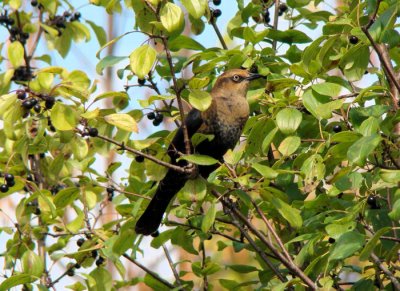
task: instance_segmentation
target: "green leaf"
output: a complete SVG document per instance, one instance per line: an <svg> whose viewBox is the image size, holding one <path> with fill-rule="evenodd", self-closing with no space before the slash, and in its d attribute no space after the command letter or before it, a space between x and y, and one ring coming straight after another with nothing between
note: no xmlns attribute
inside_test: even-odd
<svg viewBox="0 0 400 291"><path fill-rule="evenodd" d="M279 111L277 115L276 116L276 120L278 127L282 133L286 134L287 135L291 134L295 132L299 126L302 120L302 114L297 109L291 108L286 108L280 111Z"/></svg>
<svg viewBox="0 0 400 291"><path fill-rule="evenodd" d="M207 191L206 192L207 188L205 181L201 178L196 178L198 179L190 179L187 181L182 189L182 193L186 199L191 200L195 199L195 200L199 201L203 200L206 195Z"/></svg>
<svg viewBox="0 0 400 291"><path fill-rule="evenodd" d="M108 92L102 93L95 97L94 101L92 102L96 102L105 98L115 98L128 99L129 97L129 95L125 92L127 91L112 91Z"/></svg>
<svg viewBox="0 0 400 291"><path fill-rule="evenodd" d="M113 66L118 63L128 58L126 57L111 56L107 56L100 60L96 66L96 72L100 75L102 75L105 68Z"/></svg>
<svg viewBox="0 0 400 291"><path fill-rule="evenodd" d="M271 29L269 30L268 31L267 38L285 43L289 44L298 43L308 43L312 41L312 39L304 33L300 31L293 29L285 31L282 31Z"/></svg>
<svg viewBox="0 0 400 291"><path fill-rule="evenodd" d="M182 3L191 16L195 19L199 19L200 18L205 14L207 6L207 0L181 0Z"/></svg>
<svg viewBox="0 0 400 291"><path fill-rule="evenodd" d="M261 146L262 150L263 153L267 153L268 149L272 142L272 141L274 138L279 129L276 127L267 134L264 139Z"/></svg>
<svg viewBox="0 0 400 291"><path fill-rule="evenodd" d="M44 268L43 259L38 255L34 252L30 250L27 250L23 255L21 259L22 263L22 268L24 272L24 273L29 274L35 277L40 278L44 271Z"/></svg>
<svg viewBox="0 0 400 291"><path fill-rule="evenodd" d="M355 231L351 231L343 234L334 244L329 256L329 260L339 260L347 258L353 255L360 249L361 249L365 242L365 236Z"/></svg>
<svg viewBox="0 0 400 291"><path fill-rule="evenodd" d="M169 42L169 49L174 52L178 51L182 49L194 50L198 50L202 51L206 48L201 44L195 40L191 38L184 35L180 35L175 38Z"/></svg>
<svg viewBox="0 0 400 291"><path fill-rule="evenodd" d="M184 15L182 10L178 5L168 2L161 8L160 15L160 19L163 26L170 35L175 35L175 36L180 34L184 28Z"/></svg>
<svg viewBox="0 0 400 291"><path fill-rule="evenodd" d="M134 230L132 229L125 229L124 231L119 233L116 240L113 245L112 251L119 256L120 256L124 253L129 249L133 247L135 238L136 238L136 234Z"/></svg>
<svg viewBox="0 0 400 291"><path fill-rule="evenodd" d="M375 149L379 144L381 141L381 137L377 134L372 134L372 135L364 137L361 138L357 141L348 149L347 156L350 162L359 166L363 166L367 158Z"/></svg>
<svg viewBox="0 0 400 291"><path fill-rule="evenodd" d="M79 196L80 191L79 188L75 187L69 187L71 188L66 188L59 191L55 196L53 201L57 209L62 209L69 205L76 200Z"/></svg>
<svg viewBox="0 0 400 291"><path fill-rule="evenodd" d="M257 271L259 271L255 266L243 265L227 265L227 267L235 271L235 272L242 273L249 273Z"/></svg>
<svg viewBox="0 0 400 291"><path fill-rule="evenodd" d="M144 277L144 283L153 290L166 291L170 291L171 289L167 286L152 276L146 273L146 274Z"/></svg>
<svg viewBox="0 0 400 291"><path fill-rule="evenodd" d="M359 127L357 131L361 133L364 136L369 136L373 134L378 133L379 127L379 120L376 118L372 116L362 122L361 126Z"/></svg>
<svg viewBox="0 0 400 291"><path fill-rule="evenodd" d="M17 95L15 94L8 94L0 96L0 117L3 117L3 114L15 103L17 99Z"/></svg>
<svg viewBox="0 0 400 291"><path fill-rule="evenodd" d="M391 227L385 227L383 228L378 230L368 242L365 246L363 250L361 252L359 258L360 261L365 261L369 259L369 257L377 244L380 240L380 237L385 233L391 230Z"/></svg>
<svg viewBox="0 0 400 291"><path fill-rule="evenodd" d="M7 52L8 52L8 56L9 60L14 68L20 67L21 66L25 64L24 57L24 48L20 42L19 41L15 41L9 44Z"/></svg>
<svg viewBox="0 0 400 291"><path fill-rule="evenodd" d="M278 176L278 172L271 168L267 166L257 163L256 163L252 165L252 169L253 168L263 176L264 178L269 179L273 179L277 177Z"/></svg>
<svg viewBox="0 0 400 291"><path fill-rule="evenodd" d="M360 80L363 77L368 65L370 54L369 47L365 45L361 44L357 44L357 45L349 49L345 55L341 59L339 65L342 69L347 79L352 82Z"/></svg>
<svg viewBox="0 0 400 291"><path fill-rule="evenodd" d="M324 82L326 83L321 83L312 85L311 88L319 94L328 96L333 97L335 97L339 95L343 88L341 85L334 83Z"/></svg>
<svg viewBox="0 0 400 291"><path fill-rule="evenodd" d="M295 152L297 150L301 143L301 141L300 137L296 136L288 136L282 141L278 148L278 151L284 156L289 156Z"/></svg>
<svg viewBox="0 0 400 291"><path fill-rule="evenodd" d="M189 103L195 108L201 111L206 111L204 110L208 109L211 104L212 100L210 93L201 90L195 89L191 89L189 95Z"/></svg>
<svg viewBox="0 0 400 291"><path fill-rule="evenodd" d="M203 218L201 226L201 230L206 233L207 233L214 223L216 215L217 210L216 207L216 202L211 202L211 206L207 210Z"/></svg>
<svg viewBox="0 0 400 291"><path fill-rule="evenodd" d="M88 277L87 283L89 290L98 291L105 291L112 290L113 288L113 282L112 277L109 271L102 267L96 267L89 275L89 279Z"/></svg>
<svg viewBox="0 0 400 291"><path fill-rule="evenodd" d="M96 25L95 23L89 20L85 20L90 26L95 33L97 39L100 46L103 46L107 41L107 36L105 31L103 27L101 26Z"/></svg>
<svg viewBox="0 0 400 291"><path fill-rule="evenodd" d="M218 162L219 161L209 156L197 154L193 154L191 155L185 155L179 158L178 161L182 159L183 159L191 163L192 163L205 166L217 164Z"/></svg>
<svg viewBox="0 0 400 291"><path fill-rule="evenodd" d="M8 290L16 286L34 282L35 281L40 278L37 278L29 274L16 274L4 280L0 285L0 290Z"/></svg>
<svg viewBox="0 0 400 291"><path fill-rule="evenodd" d="M287 220L292 227L297 229L301 227L303 223L303 222L302 218L300 214L300 210L297 209L292 207L288 204L280 199L275 197L272 197L271 202L276 210L277 210L284 219Z"/></svg>
<svg viewBox="0 0 400 291"><path fill-rule="evenodd" d="M398 183L400 180L400 170L394 170L384 169L380 169L379 174L380 178L384 181L388 183Z"/></svg>
<svg viewBox="0 0 400 291"><path fill-rule="evenodd" d="M394 203L392 207L392 211L389 212L388 215L393 221L398 221L400 218L400 199L397 199L395 203ZM398 181L400 181L399 179Z"/></svg>
<svg viewBox="0 0 400 291"><path fill-rule="evenodd" d="M147 44L135 49L130 55L130 67L133 73L137 75L139 79L144 79L147 74L149 73L153 66L155 62L157 57L157 53L154 48L153 48Z"/></svg>
<svg viewBox="0 0 400 291"><path fill-rule="evenodd" d="M114 114L110 114L106 116L104 116L104 120L108 123L128 132L134 132L138 133L138 127L136 122L135 119L131 116L127 114L121 113L116 113Z"/></svg>
<svg viewBox="0 0 400 291"><path fill-rule="evenodd" d="M51 121L55 128L61 131L66 131L73 130L77 124L78 123L78 119L76 115L76 111L71 108L70 106L57 102L54 106L51 111Z"/></svg>

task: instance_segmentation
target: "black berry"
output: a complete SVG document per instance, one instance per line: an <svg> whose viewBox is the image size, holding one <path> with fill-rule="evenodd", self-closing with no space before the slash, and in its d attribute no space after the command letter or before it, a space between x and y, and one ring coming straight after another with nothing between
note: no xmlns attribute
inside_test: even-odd
<svg viewBox="0 0 400 291"><path fill-rule="evenodd" d="M139 163L142 163L144 161L144 157L143 156L139 156L139 155L135 157L135 161Z"/></svg>
<svg viewBox="0 0 400 291"><path fill-rule="evenodd" d="M367 203L370 207L372 209L378 209L380 208L378 204L377 203L376 196L372 195L370 195L367 199Z"/></svg>
<svg viewBox="0 0 400 291"><path fill-rule="evenodd" d="M221 4L221 0L213 0L213 4L217 6Z"/></svg>
<svg viewBox="0 0 400 291"><path fill-rule="evenodd" d="M23 91L17 91L17 98L21 100L24 100L26 97L26 93Z"/></svg>
<svg viewBox="0 0 400 291"><path fill-rule="evenodd" d="M99 266L103 264L104 260L104 258L100 256L96 261L96 265Z"/></svg>
<svg viewBox="0 0 400 291"><path fill-rule="evenodd" d="M41 108L40 104L36 104L33 108L36 113L40 113L41 109Z"/></svg>
<svg viewBox="0 0 400 291"><path fill-rule="evenodd" d="M114 194L115 188L113 187L107 187L106 190L108 194Z"/></svg>
<svg viewBox="0 0 400 291"><path fill-rule="evenodd" d="M286 4L285 3L281 3L278 8L279 9L278 13L280 14L278 15L281 15L288 10L288 8Z"/></svg>
<svg viewBox="0 0 400 291"><path fill-rule="evenodd" d="M349 42L352 44L357 44L359 40L358 37L357 37L353 35L352 34L349 38Z"/></svg>
<svg viewBox="0 0 400 291"><path fill-rule="evenodd" d="M15 185L15 181L13 180L11 181L7 182L9 181L6 182L7 186L12 187Z"/></svg>
<svg viewBox="0 0 400 291"><path fill-rule="evenodd" d="M97 250L93 250L91 253L91 254L93 258L97 258L98 254Z"/></svg>
<svg viewBox="0 0 400 291"><path fill-rule="evenodd" d="M79 247L82 246L85 241L85 239L84 238L80 238L77 240L77 244Z"/></svg>
<svg viewBox="0 0 400 291"><path fill-rule="evenodd" d="M29 110L33 108L35 104L33 104L32 100L34 99L28 99L22 102L22 107Z"/></svg>
<svg viewBox="0 0 400 291"><path fill-rule="evenodd" d="M336 125L333 127L333 131L336 133L343 131L342 130L341 126L340 125Z"/></svg>
<svg viewBox="0 0 400 291"><path fill-rule="evenodd" d="M74 265L74 268L79 269L81 268L81 265L77 263Z"/></svg>
<svg viewBox="0 0 400 291"><path fill-rule="evenodd" d="M153 124L154 126L158 126L162 123L156 120L153 120Z"/></svg>
<svg viewBox="0 0 400 291"><path fill-rule="evenodd" d="M33 181L33 176L30 174L28 174L26 179L28 180L26 181Z"/></svg>
<svg viewBox="0 0 400 291"><path fill-rule="evenodd" d="M41 213L41 212L40 208L36 207L34 211L35 216L36 215L40 215Z"/></svg>
<svg viewBox="0 0 400 291"><path fill-rule="evenodd" d="M138 83L141 87L142 86L145 84L146 80L144 79L138 79Z"/></svg>
<svg viewBox="0 0 400 291"><path fill-rule="evenodd" d="M9 188L10 187L5 184L2 184L0 187L0 192L4 193L8 192Z"/></svg>
<svg viewBox="0 0 400 291"><path fill-rule="evenodd" d="M8 183L9 182L14 182L14 178L15 179L13 175L8 173L4 176L6 182Z"/></svg>
<svg viewBox="0 0 400 291"><path fill-rule="evenodd" d="M147 114L147 118L150 120L156 119L155 118L156 114L153 112L151 112Z"/></svg>
<svg viewBox="0 0 400 291"><path fill-rule="evenodd" d="M156 115L154 120L160 123L162 122L164 117L163 114L158 114Z"/></svg>
<svg viewBox="0 0 400 291"><path fill-rule="evenodd" d="M89 128L88 131L89 136L94 137L98 136L98 132L97 128Z"/></svg>
<svg viewBox="0 0 400 291"><path fill-rule="evenodd" d="M32 6L35 7L38 5L38 1L36 0L32 0L31 3Z"/></svg>
<svg viewBox="0 0 400 291"><path fill-rule="evenodd" d="M264 13L264 23L269 23L271 21L269 11L267 8Z"/></svg>
<svg viewBox="0 0 400 291"><path fill-rule="evenodd" d="M335 239L331 237L329 237L328 242L332 244L333 243L335 242Z"/></svg>
<svg viewBox="0 0 400 291"><path fill-rule="evenodd" d="M67 270L67 275L70 276L74 276L75 274L74 270L75 269L71 268Z"/></svg>
<svg viewBox="0 0 400 291"><path fill-rule="evenodd" d="M213 15L215 19L216 18L220 17L222 13L220 9L216 9L213 11Z"/></svg>
<svg viewBox="0 0 400 291"><path fill-rule="evenodd" d="M55 102L55 98L51 96L48 96L45 101L45 105L46 109L50 109L54 106Z"/></svg>

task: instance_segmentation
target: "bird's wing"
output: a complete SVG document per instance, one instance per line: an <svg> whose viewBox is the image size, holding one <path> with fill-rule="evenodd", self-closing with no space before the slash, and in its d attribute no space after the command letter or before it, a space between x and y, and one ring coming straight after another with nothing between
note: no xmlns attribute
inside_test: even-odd
<svg viewBox="0 0 400 291"><path fill-rule="evenodd" d="M200 128L203 124L203 120L202 115L200 111L196 109L192 109L188 114L185 119L185 123L187 128L189 138L191 138ZM178 130L169 147L168 152L173 162L179 157L179 152L184 154L185 150L184 135L182 127L181 126Z"/></svg>

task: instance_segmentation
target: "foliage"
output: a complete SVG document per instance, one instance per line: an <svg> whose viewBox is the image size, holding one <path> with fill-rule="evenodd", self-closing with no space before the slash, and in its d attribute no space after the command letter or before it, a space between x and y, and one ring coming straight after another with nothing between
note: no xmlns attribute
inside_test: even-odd
<svg viewBox="0 0 400 291"><path fill-rule="evenodd" d="M0 21L9 34L9 42L3 39L1 61L9 67L0 73L0 116L3 126L0 131L0 170L4 178L0 198L18 200L11 226L0 227L0 232L9 238L2 252L4 266L0 291L22 284L27 291L34 287L42 290L56 286L66 277L79 274L85 279L67 287L73 290L107 290L144 283L155 290L204 288L227 289L283 289L292 285L296 290L323 288L399 289L400 152L399 77L400 50L399 19L400 4L394 0L341 1L341 5L331 9L332 1L310 0L280 2L269 0L238 1L229 8L238 10L228 24L226 38L221 37L218 20L222 11L206 0L184 1L89 1L114 15L128 9L135 18L135 29L107 42L106 31L93 21L82 19L80 13L66 1L9 1L2 1ZM268 77L267 82L258 80L247 96L252 109L241 144L226 154L225 161L206 181L200 177L187 182L163 221L171 227L152 240L151 247L164 249L169 259L166 242L191 255L190 268L185 268L186 261L170 262L176 278L166 278L137 262L143 252L142 238L133 232L135 221L140 215L169 164L165 151L175 131L158 130L141 141L134 135L149 118L155 126L165 122L181 123L183 103L205 111L211 101L207 91L220 72L237 66L257 71ZM63 66L54 66L50 55L37 55L35 40L43 40L65 58L73 44L96 37L99 43L97 73L126 60L130 65L118 72L118 77L129 82L125 90L100 93L96 81L80 70L67 71ZM146 34L149 40L126 57L104 55L105 48L138 33ZM99 171L98 157L118 152L131 160L126 176L113 183L112 175L123 164L114 162ZM216 31L222 47L207 47L195 39L209 25ZM111 205L119 215L119 219L102 225L98 223L104 208ZM147 272L143 278L117 279L126 277L126 265L132 263ZM205 156L191 155L182 157L195 164L212 164L217 161ZM147 86L152 95L148 98L133 96L136 86ZM52 274L49 266L67 261L64 274ZM245 254L249 261L220 259L228 250L236 256ZM103 261L114 265L120 276L113 277ZM106 108L100 102L111 98L113 107ZM131 109L133 98L138 99L141 108ZM193 77L183 77L182 70L191 70ZM193 136L192 144L209 136ZM156 85L162 80L169 84L164 89ZM229 37L236 41L228 46L224 41ZM192 33L183 33L186 24ZM154 48L154 43L161 44L162 50Z"/></svg>

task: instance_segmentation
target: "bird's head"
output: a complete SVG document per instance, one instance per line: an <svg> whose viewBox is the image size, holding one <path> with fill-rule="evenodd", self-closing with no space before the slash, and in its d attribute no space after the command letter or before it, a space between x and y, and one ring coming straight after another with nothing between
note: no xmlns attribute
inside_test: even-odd
<svg viewBox="0 0 400 291"><path fill-rule="evenodd" d="M246 96L250 81L260 78L264 78L265 77L259 74L251 73L249 71L242 69L232 69L227 71L220 75L214 85L213 90L218 95L225 93L226 94L237 94L241 95L245 97Z"/></svg>

